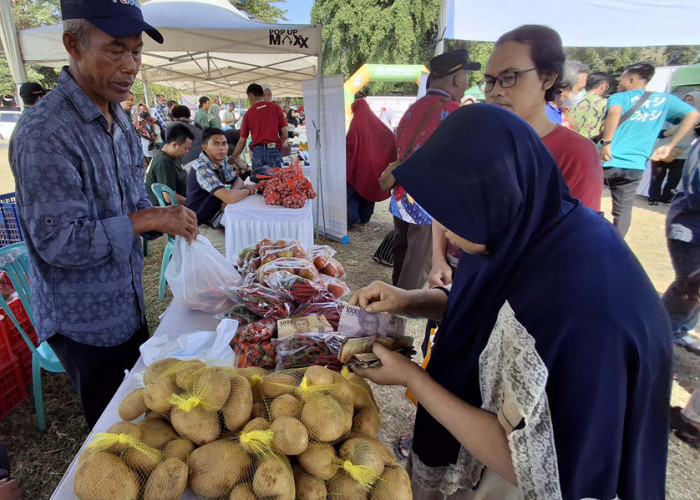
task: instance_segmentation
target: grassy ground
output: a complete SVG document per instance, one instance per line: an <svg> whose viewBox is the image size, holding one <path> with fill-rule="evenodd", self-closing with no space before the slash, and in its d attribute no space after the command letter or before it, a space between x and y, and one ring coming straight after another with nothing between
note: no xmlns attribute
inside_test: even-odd
<svg viewBox="0 0 700 500"><path fill-rule="evenodd" d="M49 497L88 433L77 401L65 376L44 373L43 380L48 430L42 434L37 429L31 396L0 423L0 442L6 445L13 459L13 474L21 480L26 499L44 499ZM642 263L658 291L663 292L672 280L673 274L664 240L663 225L667 207L648 208L643 199L638 199L627 241ZM338 257L348 271L347 283L354 290L376 279L390 281L390 270L371 261L372 254L391 227L391 219L386 210L386 204L380 204L370 225L350 230L350 244L344 245L328 242L338 250ZM668 498L672 500L696 500L700 491L700 454L671 434L669 441L669 459L667 484ZM376 394L383 412L385 438L389 442L410 429L414 410L398 388L376 387ZM164 299L157 299L158 280L164 243L163 239L151 243L144 271L144 280L149 326L153 332L158 324L158 317L172 300L169 291ZM672 404L685 404L700 374L700 358L675 347L675 359L673 397ZM14 190L11 175L7 166L4 151L0 148L0 194ZM424 322L411 320L408 331L417 339L423 338ZM610 200L606 196L603 206L609 212Z"/></svg>

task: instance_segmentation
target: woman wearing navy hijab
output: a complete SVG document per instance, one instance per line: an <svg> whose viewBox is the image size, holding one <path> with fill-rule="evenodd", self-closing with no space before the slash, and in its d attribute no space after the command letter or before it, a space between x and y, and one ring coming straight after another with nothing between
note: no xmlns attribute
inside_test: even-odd
<svg viewBox="0 0 700 500"><path fill-rule="evenodd" d="M400 290L378 281L357 292L351 302L372 312L385 311L418 314L441 321L427 370L377 345L374 349L383 366L355 371L380 384L406 386L419 401L409 467L415 499L548 499L653 500L664 498L671 371L670 329L663 307L648 277L612 225L571 197L554 161L533 130L513 113L488 105L472 105L452 113L421 148L393 172L399 182L446 229L448 238L468 253L461 260L451 290Z"/></svg>

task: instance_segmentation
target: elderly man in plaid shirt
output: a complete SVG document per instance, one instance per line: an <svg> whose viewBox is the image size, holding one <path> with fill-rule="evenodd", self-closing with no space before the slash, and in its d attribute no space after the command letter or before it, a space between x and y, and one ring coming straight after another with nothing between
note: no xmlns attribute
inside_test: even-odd
<svg viewBox="0 0 700 500"><path fill-rule="evenodd" d="M156 94L156 105L152 112L153 116L160 128L163 142L166 143L166 133L167 125L172 122L172 118L169 111L167 107L167 102L163 94Z"/></svg>

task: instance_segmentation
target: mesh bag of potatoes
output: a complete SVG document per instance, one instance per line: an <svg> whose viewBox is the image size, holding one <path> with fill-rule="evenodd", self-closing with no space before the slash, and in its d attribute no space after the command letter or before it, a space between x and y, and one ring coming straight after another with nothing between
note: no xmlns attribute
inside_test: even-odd
<svg viewBox="0 0 700 500"><path fill-rule="evenodd" d="M83 500L135 500L141 498L145 500L177 500L185 490L188 483L188 456L195 446L187 439L180 439L167 422L150 418L138 425L130 422L120 422L113 425L105 433L98 433L93 441L88 444L79 458L73 485L77 498Z"/></svg>

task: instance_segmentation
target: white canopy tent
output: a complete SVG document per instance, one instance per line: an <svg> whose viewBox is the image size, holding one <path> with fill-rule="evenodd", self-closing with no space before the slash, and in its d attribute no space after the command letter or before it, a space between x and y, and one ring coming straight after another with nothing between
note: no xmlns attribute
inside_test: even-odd
<svg viewBox="0 0 700 500"><path fill-rule="evenodd" d="M169 84L181 91L199 94L216 91L239 97L245 97L245 88L252 82L268 82L274 86L274 96L302 96L301 82L316 77L321 50L321 27L317 25L291 25L269 24L252 21L225 0L153 0L141 6L145 19L162 33L165 42L158 44L145 35L140 78L149 83ZM59 67L67 62L67 55L61 43L62 25L54 25L22 30L18 35L22 63Z"/></svg>
<svg viewBox="0 0 700 500"><path fill-rule="evenodd" d="M545 24L558 31L566 47L622 47L680 45L696 45L700 43L697 31L697 23L700 18L700 2L696 0L569 0L565 2L554 0L504 0L495 4L471 0L442 0L442 14L445 18L444 27L444 38L479 41L494 41L502 34L524 24Z"/></svg>
<svg viewBox="0 0 700 500"><path fill-rule="evenodd" d="M226 0L153 0L141 6L145 20L160 31L165 41L160 45L145 35L140 78L146 83L171 85L180 91L199 95L214 92L236 97L245 97L245 88L252 82L271 84L274 98L306 96L311 92L318 103L316 114L306 114L313 126L315 139L309 144L312 178L319 194L315 204L317 231L340 240L345 236L345 214L329 219L318 214L339 212L331 210L331 203L346 192L344 185L336 192L323 182L323 176L345 178L345 162L328 162L322 153L323 141L339 142L336 136L344 138L344 130L327 130L324 123L323 83L320 77L321 43L321 25L270 24L251 21ZM3 44L8 50L8 61L12 75L18 84L26 81L25 64L32 64L59 67L67 63L67 54L62 46L62 25L44 26L17 32L12 21L10 0L0 0L2 17L0 25Z"/></svg>

